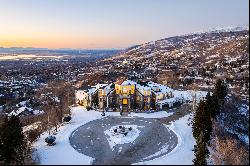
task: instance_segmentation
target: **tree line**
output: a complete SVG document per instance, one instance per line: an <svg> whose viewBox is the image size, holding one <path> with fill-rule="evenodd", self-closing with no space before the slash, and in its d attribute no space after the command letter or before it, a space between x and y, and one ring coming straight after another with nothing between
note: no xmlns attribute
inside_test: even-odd
<svg viewBox="0 0 250 166"><path fill-rule="evenodd" d="M240 139L239 135L245 135L249 136L249 116L242 115L238 107L240 106L237 100L232 96L231 97L227 96L228 90L226 83L222 80L217 80L215 87L212 93L208 92L206 98L200 102L197 109L194 114L194 117L192 123L192 127L193 135L196 141L196 145L194 147L194 153L195 157L193 160L194 165L205 165L213 163L214 164L219 165L223 164L228 165L249 165L249 145L248 145Z"/></svg>
<svg viewBox="0 0 250 166"><path fill-rule="evenodd" d="M213 128L212 129L213 123L213 121L217 121L217 117L219 116L220 112L225 101L225 98L228 92L227 87L223 80L219 79L216 83L215 88L212 94L209 91L208 93L205 100L202 100L199 104L197 109L195 112L194 117L192 123L192 127L193 135L196 141L196 145L194 147L194 151L195 157L193 160L194 165L207 165L207 158L209 157L209 153L208 146L210 145L210 141Z"/></svg>

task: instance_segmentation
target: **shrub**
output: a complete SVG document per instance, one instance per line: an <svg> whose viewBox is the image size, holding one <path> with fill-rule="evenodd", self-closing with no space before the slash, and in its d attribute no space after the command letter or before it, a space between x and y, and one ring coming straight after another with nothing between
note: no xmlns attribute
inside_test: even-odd
<svg viewBox="0 0 250 166"><path fill-rule="evenodd" d="M114 132L117 133L117 129L114 129Z"/></svg>
<svg viewBox="0 0 250 166"><path fill-rule="evenodd" d="M93 108L89 106L87 106L86 109L88 111L92 110Z"/></svg>
<svg viewBox="0 0 250 166"><path fill-rule="evenodd" d="M133 130L132 129L132 127L129 127L129 131Z"/></svg>
<svg viewBox="0 0 250 166"><path fill-rule="evenodd" d="M45 142L49 145L53 145L56 139L56 137L54 136L49 136L45 138Z"/></svg>
<svg viewBox="0 0 250 166"><path fill-rule="evenodd" d="M67 116L63 118L64 123L65 122L69 122L71 120L71 116Z"/></svg>

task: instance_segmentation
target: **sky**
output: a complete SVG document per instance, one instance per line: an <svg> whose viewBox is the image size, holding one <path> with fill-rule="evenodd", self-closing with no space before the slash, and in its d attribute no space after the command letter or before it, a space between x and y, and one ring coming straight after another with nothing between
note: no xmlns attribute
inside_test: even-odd
<svg viewBox="0 0 250 166"><path fill-rule="evenodd" d="M0 47L28 47L53 48L125 48L130 46L164 38L193 32L218 27L236 26L249 25L249 0L0 0Z"/></svg>

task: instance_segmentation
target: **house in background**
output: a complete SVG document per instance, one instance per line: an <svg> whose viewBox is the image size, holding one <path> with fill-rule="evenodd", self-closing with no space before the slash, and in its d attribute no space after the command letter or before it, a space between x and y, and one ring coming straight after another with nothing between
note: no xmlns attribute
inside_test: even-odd
<svg viewBox="0 0 250 166"><path fill-rule="evenodd" d="M76 102L80 105L87 107L88 105L89 98L88 100L89 96L88 93L84 90L78 90L75 92L76 98Z"/></svg>
<svg viewBox="0 0 250 166"><path fill-rule="evenodd" d="M105 87L109 84L98 84L94 86L92 86L84 90L77 90L75 91L76 103L85 107L92 106L97 106L98 104L95 99L98 99L98 90L103 87Z"/></svg>

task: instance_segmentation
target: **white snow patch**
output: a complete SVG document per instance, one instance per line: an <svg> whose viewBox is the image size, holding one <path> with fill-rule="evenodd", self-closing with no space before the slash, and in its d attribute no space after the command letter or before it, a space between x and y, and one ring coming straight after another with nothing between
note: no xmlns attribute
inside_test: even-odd
<svg viewBox="0 0 250 166"><path fill-rule="evenodd" d="M118 144L133 143L134 140L139 136L140 130L137 128L142 127L144 126L130 125L121 125L124 126L126 128L132 127L132 130L130 131L128 131L127 135L114 133L114 129L118 128L119 124L118 126L114 126L109 129L105 131L104 132L107 137L107 139L109 143L111 149L114 150L114 146Z"/></svg>
<svg viewBox="0 0 250 166"><path fill-rule="evenodd" d="M28 125L23 127L23 131L24 133L31 130L37 129L41 123L40 121L34 123L30 125Z"/></svg>
<svg viewBox="0 0 250 166"><path fill-rule="evenodd" d="M119 149L118 153L120 153L122 151L122 147L119 147Z"/></svg>
<svg viewBox="0 0 250 166"><path fill-rule="evenodd" d="M249 112L249 106L245 104L243 104L238 108L240 113L243 115L247 115Z"/></svg>

